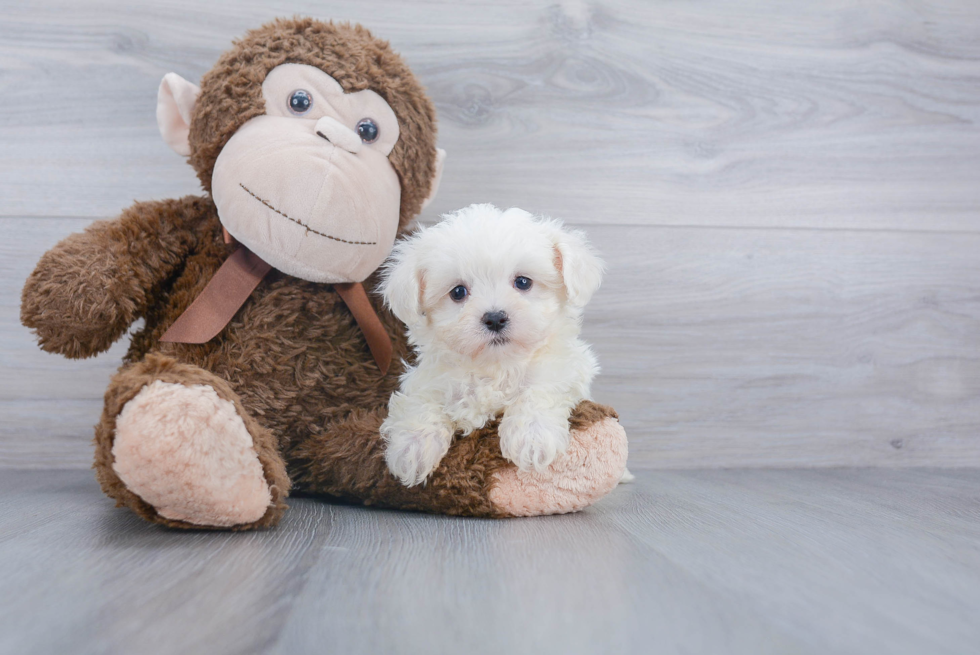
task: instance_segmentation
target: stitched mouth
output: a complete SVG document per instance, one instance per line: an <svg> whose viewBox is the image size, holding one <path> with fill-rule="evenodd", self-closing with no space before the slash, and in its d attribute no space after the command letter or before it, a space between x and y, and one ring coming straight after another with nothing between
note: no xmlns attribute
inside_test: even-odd
<svg viewBox="0 0 980 655"><path fill-rule="evenodd" d="M265 200L258 196L241 183L238 185L251 196L265 206L286 219L303 227L306 231L327 239L351 245L376 245L378 242L368 242L348 240L333 236L319 231L313 228L299 220L289 216L284 213Z"/></svg>

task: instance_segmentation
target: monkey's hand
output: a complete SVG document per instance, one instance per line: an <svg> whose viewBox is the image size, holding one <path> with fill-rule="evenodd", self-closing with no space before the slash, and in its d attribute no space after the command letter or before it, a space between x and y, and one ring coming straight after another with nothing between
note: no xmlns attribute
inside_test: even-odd
<svg viewBox="0 0 980 655"><path fill-rule="evenodd" d="M86 358L108 349L146 309L147 297L153 287L168 277L181 262L197 237L190 225L195 215L200 216L201 198L135 204L115 220L94 222L84 232L67 237L43 256L23 287L21 305L21 322L35 332L42 349L72 358Z"/></svg>

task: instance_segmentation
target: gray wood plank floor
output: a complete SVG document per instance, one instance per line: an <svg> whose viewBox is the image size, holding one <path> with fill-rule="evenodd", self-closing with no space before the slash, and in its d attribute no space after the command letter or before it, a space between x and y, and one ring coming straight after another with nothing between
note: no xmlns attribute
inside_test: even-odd
<svg viewBox="0 0 980 655"><path fill-rule="evenodd" d="M379 653L913 653L976 653L980 634L980 470L825 469L821 470L729 470L644 472L591 509L576 515L502 521L457 519L329 505L297 498L281 527L268 533L178 533L148 525L102 496L89 471L5 471L0 474L0 652L7 653Z"/></svg>
<svg viewBox="0 0 980 655"><path fill-rule="evenodd" d="M44 250L93 219L112 216L134 201L200 192L191 169L161 142L154 119L156 85L167 71L197 80L236 36L276 15L308 14L362 22L393 43L419 75L438 106L441 144L450 154L440 196L422 219L477 201L523 206L586 228L609 262L609 275L587 316L585 331L604 364L594 394L619 410L632 438L632 467L886 465L980 466L980 149L980 4L972 0L783 2L764 0L679 2L627 0L478 0L365 0L252 2L0 0L0 332L0 468L87 467L103 390L126 345L88 362L68 362L39 352L17 317L22 282Z"/></svg>

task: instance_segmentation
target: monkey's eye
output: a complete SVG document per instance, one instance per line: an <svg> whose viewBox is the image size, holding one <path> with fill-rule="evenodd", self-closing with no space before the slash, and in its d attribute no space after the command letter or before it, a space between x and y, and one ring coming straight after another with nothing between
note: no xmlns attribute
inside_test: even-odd
<svg viewBox="0 0 980 655"><path fill-rule="evenodd" d="M288 102L288 106L291 113L298 116L308 113L312 107L313 103L313 98L310 93L302 89L297 89L289 97Z"/></svg>
<svg viewBox="0 0 980 655"><path fill-rule="evenodd" d="M517 276L514 281L514 287L519 290L526 291L530 289L533 283L531 279L523 276Z"/></svg>
<svg viewBox="0 0 980 655"><path fill-rule="evenodd" d="M462 285L458 285L452 289L449 293L451 299L455 302L461 302L465 299L468 294L468 291L466 287Z"/></svg>
<svg viewBox="0 0 980 655"><path fill-rule="evenodd" d="M364 143L373 143L379 138L379 129L375 121L369 118L361 119L357 124L356 131Z"/></svg>

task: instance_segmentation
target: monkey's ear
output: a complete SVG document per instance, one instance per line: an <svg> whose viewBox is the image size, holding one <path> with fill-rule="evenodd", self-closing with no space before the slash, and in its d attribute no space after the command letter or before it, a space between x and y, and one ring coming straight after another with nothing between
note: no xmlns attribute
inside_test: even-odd
<svg viewBox="0 0 980 655"><path fill-rule="evenodd" d="M559 229L556 234L554 249L554 265L562 277L569 304L578 307L584 307L600 285L604 269L604 265L588 242L584 232Z"/></svg>
<svg viewBox="0 0 980 655"><path fill-rule="evenodd" d="M164 140L174 151L185 157L190 155L189 132L192 113L200 90L198 86L186 80L175 73L167 73L159 85L156 115L159 129Z"/></svg>
<svg viewBox="0 0 980 655"><path fill-rule="evenodd" d="M446 151L440 148L436 148L437 152L435 171L428 196L423 202L421 208L424 209L433 201L438 191L444 167L444 163L446 156Z"/></svg>

